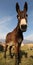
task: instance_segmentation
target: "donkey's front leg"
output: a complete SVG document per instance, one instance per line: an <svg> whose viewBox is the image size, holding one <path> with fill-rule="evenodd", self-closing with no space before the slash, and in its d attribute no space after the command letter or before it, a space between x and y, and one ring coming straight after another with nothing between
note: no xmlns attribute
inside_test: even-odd
<svg viewBox="0 0 33 65"><path fill-rule="evenodd" d="M13 56L11 52L12 46L10 46L9 49L9 53L11 58L13 58Z"/></svg>
<svg viewBox="0 0 33 65"><path fill-rule="evenodd" d="M19 65L20 61L20 56L19 51L20 53L20 47L18 45L16 48L15 60L15 65Z"/></svg>

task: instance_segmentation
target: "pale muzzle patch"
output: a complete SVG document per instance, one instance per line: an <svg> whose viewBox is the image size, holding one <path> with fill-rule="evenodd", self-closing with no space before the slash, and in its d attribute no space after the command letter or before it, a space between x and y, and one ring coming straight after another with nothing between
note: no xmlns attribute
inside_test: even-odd
<svg viewBox="0 0 33 65"><path fill-rule="evenodd" d="M24 18L25 19L21 19L20 23L20 27L21 29L21 25L27 25L26 19Z"/></svg>
<svg viewBox="0 0 33 65"><path fill-rule="evenodd" d="M21 19L20 25L26 25L27 23L26 24L26 19Z"/></svg>

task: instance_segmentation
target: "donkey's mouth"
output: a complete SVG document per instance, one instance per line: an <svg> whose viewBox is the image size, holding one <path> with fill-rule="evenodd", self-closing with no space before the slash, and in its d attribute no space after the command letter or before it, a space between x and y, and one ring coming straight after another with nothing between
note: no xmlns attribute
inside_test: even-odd
<svg viewBox="0 0 33 65"><path fill-rule="evenodd" d="M26 32L27 28L26 29L22 29L22 32Z"/></svg>
<svg viewBox="0 0 33 65"><path fill-rule="evenodd" d="M26 32L27 28L27 25L21 25L21 30L22 32Z"/></svg>

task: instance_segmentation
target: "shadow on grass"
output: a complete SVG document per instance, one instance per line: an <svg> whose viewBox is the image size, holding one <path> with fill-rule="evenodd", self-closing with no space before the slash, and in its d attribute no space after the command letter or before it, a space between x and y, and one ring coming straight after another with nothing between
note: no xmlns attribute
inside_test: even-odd
<svg viewBox="0 0 33 65"><path fill-rule="evenodd" d="M21 51L20 49L20 56L22 59L23 55L27 58L28 57L28 53L24 51Z"/></svg>
<svg viewBox="0 0 33 65"><path fill-rule="evenodd" d="M33 59L33 55L32 55L29 57Z"/></svg>
<svg viewBox="0 0 33 65"><path fill-rule="evenodd" d="M0 47L0 52L4 52L4 48L1 44Z"/></svg>

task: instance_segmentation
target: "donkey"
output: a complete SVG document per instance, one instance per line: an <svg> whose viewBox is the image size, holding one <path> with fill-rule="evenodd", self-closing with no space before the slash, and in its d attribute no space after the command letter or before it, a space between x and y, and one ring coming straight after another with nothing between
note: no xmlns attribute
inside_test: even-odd
<svg viewBox="0 0 33 65"><path fill-rule="evenodd" d="M6 37L6 44L5 44L5 54L4 55L5 58L6 58L6 51L7 51L7 47L8 47L8 45L10 45L9 51L10 51L10 56L12 57L12 54L11 54L11 48L12 48L12 46L15 46L15 57L18 64L17 65L19 65L19 60L21 59L19 57L20 54L19 54L21 43L23 41L23 32L26 32L27 29L27 10L28 10L28 5L26 1L24 5L24 9L22 11L20 10L20 6L19 6L18 2L16 4L17 19L18 19L18 23L16 27L13 31L8 33ZM17 60L18 59L18 61ZM16 64L15 65L16 65Z"/></svg>

